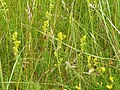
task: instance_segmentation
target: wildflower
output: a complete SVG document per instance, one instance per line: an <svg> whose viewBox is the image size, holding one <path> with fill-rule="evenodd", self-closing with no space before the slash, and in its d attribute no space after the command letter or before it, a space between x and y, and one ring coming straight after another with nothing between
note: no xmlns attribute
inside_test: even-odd
<svg viewBox="0 0 120 90"><path fill-rule="evenodd" d="M21 42L17 40L17 37L18 33L16 32L14 32L12 36L13 44L14 44L13 49L15 57L17 55L19 51L18 50L19 45Z"/></svg>
<svg viewBox="0 0 120 90"><path fill-rule="evenodd" d="M61 47L62 42L63 40L63 39L67 36L61 33L63 32L59 32L58 35L58 49L62 48Z"/></svg>
<svg viewBox="0 0 120 90"><path fill-rule="evenodd" d="M105 72L105 67L101 67L102 72Z"/></svg>
<svg viewBox="0 0 120 90"><path fill-rule="evenodd" d="M17 55L18 51L17 47L13 47L15 57Z"/></svg>
<svg viewBox="0 0 120 90"><path fill-rule="evenodd" d="M15 43L13 48L14 52L15 57L17 55L19 51L18 50L19 44L22 42L18 41L14 41L13 43Z"/></svg>
<svg viewBox="0 0 120 90"><path fill-rule="evenodd" d="M55 6L51 3L50 2L50 7L49 5L50 10Z"/></svg>
<svg viewBox="0 0 120 90"><path fill-rule="evenodd" d="M77 90L81 90L81 85L80 83L78 87L77 84L75 87Z"/></svg>
<svg viewBox="0 0 120 90"><path fill-rule="evenodd" d="M113 85L112 84L110 85L106 85L106 86L109 90L112 89Z"/></svg>
<svg viewBox="0 0 120 90"><path fill-rule="evenodd" d="M80 39L81 45L80 43L81 51L83 51L85 50L86 42L86 36L85 35Z"/></svg>
<svg viewBox="0 0 120 90"><path fill-rule="evenodd" d="M114 81L113 77L109 77L109 79L111 82L115 82Z"/></svg>
<svg viewBox="0 0 120 90"><path fill-rule="evenodd" d="M59 32L58 35L58 39L61 41L67 36L61 33L63 32Z"/></svg>
<svg viewBox="0 0 120 90"><path fill-rule="evenodd" d="M88 61L87 59L88 65L87 65L90 69L92 65L91 64L91 56L88 56Z"/></svg>
<svg viewBox="0 0 120 90"><path fill-rule="evenodd" d="M16 32L14 32L12 36L12 40L16 40L17 38L18 33Z"/></svg>
<svg viewBox="0 0 120 90"><path fill-rule="evenodd" d="M49 19L52 15L50 12L46 11L45 15L47 19L48 18Z"/></svg>
<svg viewBox="0 0 120 90"><path fill-rule="evenodd" d="M55 57L59 56L57 54L57 52L54 52Z"/></svg>
<svg viewBox="0 0 120 90"><path fill-rule="evenodd" d="M54 64L55 68L57 65L58 64Z"/></svg>
<svg viewBox="0 0 120 90"><path fill-rule="evenodd" d="M14 43L17 48L21 42L19 41L15 41L12 43Z"/></svg>
<svg viewBox="0 0 120 90"><path fill-rule="evenodd" d="M46 19L44 22L43 26L42 27L42 28L45 34L47 32L48 34L47 28L48 30L49 25L49 21L52 15L51 13L51 9L52 9L54 5L50 3L49 10L50 8L50 11L46 11L45 15Z"/></svg>
<svg viewBox="0 0 120 90"><path fill-rule="evenodd" d="M44 20L44 25L42 27L45 34L49 25L49 21L47 19L45 22Z"/></svg>
<svg viewBox="0 0 120 90"><path fill-rule="evenodd" d="M80 39L81 43L84 43L86 40L86 36L85 35Z"/></svg>

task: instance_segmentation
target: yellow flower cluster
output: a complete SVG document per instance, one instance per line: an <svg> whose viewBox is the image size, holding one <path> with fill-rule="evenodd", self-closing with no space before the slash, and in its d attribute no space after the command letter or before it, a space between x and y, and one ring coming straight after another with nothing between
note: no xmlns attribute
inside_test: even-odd
<svg viewBox="0 0 120 90"><path fill-rule="evenodd" d="M88 56L88 58L87 62L89 63L87 65L90 69L92 65L91 64L91 56Z"/></svg>
<svg viewBox="0 0 120 90"><path fill-rule="evenodd" d="M49 20L51 17L52 16L51 11L54 6L54 5L50 3L49 7L50 11L46 11L45 15L46 19L43 24L42 28L45 34L47 31L48 33L47 29L48 31L49 25Z"/></svg>
<svg viewBox="0 0 120 90"><path fill-rule="evenodd" d="M110 85L106 85L106 87L110 90L114 87L113 86L114 78L110 76L109 79L111 82L111 84Z"/></svg>
<svg viewBox="0 0 120 90"><path fill-rule="evenodd" d="M88 65L87 63L88 68L90 68L97 67L98 63L97 58L92 59L92 57L90 56L88 56L87 61Z"/></svg>
<svg viewBox="0 0 120 90"><path fill-rule="evenodd" d="M113 85L112 84L110 85L106 85L106 86L109 90L112 89Z"/></svg>
<svg viewBox="0 0 120 90"><path fill-rule="evenodd" d="M51 12L46 11L45 15L47 19L50 19L51 15L52 16Z"/></svg>
<svg viewBox="0 0 120 90"><path fill-rule="evenodd" d="M113 77L109 77L109 80L113 83L114 82L114 78Z"/></svg>
<svg viewBox="0 0 120 90"><path fill-rule="evenodd" d="M86 42L86 36L85 35L80 39L81 45L80 43L81 51L83 51L85 50Z"/></svg>
<svg viewBox="0 0 120 90"><path fill-rule="evenodd" d="M53 8L54 6L51 2L49 6L50 12Z"/></svg>
<svg viewBox="0 0 120 90"><path fill-rule="evenodd" d="M66 37L66 35L65 35L61 32L59 32L58 35L58 49L62 47L61 46L63 39L67 38Z"/></svg>
<svg viewBox="0 0 120 90"><path fill-rule="evenodd" d="M17 55L19 51L18 50L19 45L21 42L17 40L17 37L18 33L16 32L14 32L12 36L12 38L14 46L13 48L15 57Z"/></svg>
<svg viewBox="0 0 120 90"><path fill-rule="evenodd" d="M45 22L44 20L44 25L42 26L44 33L46 33L49 26L49 21L47 19Z"/></svg>
<svg viewBox="0 0 120 90"><path fill-rule="evenodd" d="M88 56L87 61L88 64L87 65L88 69L89 67L89 72L93 71L96 70L101 74L102 74L106 71L105 67L100 67L98 66L99 62L98 62L97 58L92 59L91 56ZM95 69L93 68L96 67ZM93 70L93 69L94 69L95 70Z"/></svg>
<svg viewBox="0 0 120 90"><path fill-rule="evenodd" d="M58 35L58 40L62 41L65 37L66 39L66 34L65 36L62 32L59 32Z"/></svg>

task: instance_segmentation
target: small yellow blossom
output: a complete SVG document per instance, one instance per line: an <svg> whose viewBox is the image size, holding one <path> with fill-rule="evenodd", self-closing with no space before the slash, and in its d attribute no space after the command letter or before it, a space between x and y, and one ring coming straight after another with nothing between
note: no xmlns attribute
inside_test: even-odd
<svg viewBox="0 0 120 90"><path fill-rule="evenodd" d="M65 35L61 32L59 32L58 35L58 39L61 41L67 36Z"/></svg>
<svg viewBox="0 0 120 90"><path fill-rule="evenodd" d="M98 63L97 58L95 58L93 59L94 65L95 66L97 66L99 62Z"/></svg>
<svg viewBox="0 0 120 90"><path fill-rule="evenodd" d="M49 19L52 15L50 12L46 11L45 15L47 19L48 18Z"/></svg>
<svg viewBox="0 0 120 90"><path fill-rule="evenodd" d="M49 25L49 21L47 19L45 22L44 20L44 25L42 27L45 34Z"/></svg>
<svg viewBox="0 0 120 90"><path fill-rule="evenodd" d="M109 77L109 80L112 82L114 82L114 78L113 77Z"/></svg>
<svg viewBox="0 0 120 90"><path fill-rule="evenodd" d="M81 44L80 45L82 51L86 50L85 49L86 43L86 36L84 35L80 40Z"/></svg>
<svg viewBox="0 0 120 90"><path fill-rule="evenodd" d="M13 44L14 44L13 49L15 57L17 55L19 51L18 50L19 45L21 42L17 40L17 37L18 33L16 32L14 32L12 36Z"/></svg>
<svg viewBox="0 0 120 90"><path fill-rule="evenodd" d="M80 39L81 43L82 43L86 41L86 36L85 35Z"/></svg>
<svg viewBox="0 0 120 90"><path fill-rule="evenodd" d="M50 7L49 5L50 10L55 6L51 3L50 2Z"/></svg>
<svg viewBox="0 0 120 90"><path fill-rule="evenodd" d="M75 87L77 90L81 90L81 85L80 83L78 87L77 84Z"/></svg>
<svg viewBox="0 0 120 90"><path fill-rule="evenodd" d="M13 47L14 53L15 57L16 56L18 52L18 48L17 47Z"/></svg>
<svg viewBox="0 0 120 90"><path fill-rule="evenodd" d="M57 54L57 52L54 52L55 57L59 56Z"/></svg>
<svg viewBox="0 0 120 90"><path fill-rule="evenodd" d="M47 19L45 22L44 20L44 25L47 26L49 25L49 21Z"/></svg>
<svg viewBox="0 0 120 90"><path fill-rule="evenodd" d="M88 58L87 62L88 64L87 65L90 69L92 67L91 58L91 56L88 56L87 60Z"/></svg>
<svg viewBox="0 0 120 90"><path fill-rule="evenodd" d="M14 40L14 42L17 38L18 33L16 32L14 32L12 36L12 40Z"/></svg>
<svg viewBox="0 0 120 90"><path fill-rule="evenodd" d="M105 72L105 67L101 67L102 72Z"/></svg>
<svg viewBox="0 0 120 90"><path fill-rule="evenodd" d="M14 43L17 48L21 42L19 41L15 41L12 43Z"/></svg>
<svg viewBox="0 0 120 90"><path fill-rule="evenodd" d="M55 68L57 65L58 64L54 64Z"/></svg>
<svg viewBox="0 0 120 90"><path fill-rule="evenodd" d="M109 90L112 89L113 85L112 84L110 85L106 85L106 86Z"/></svg>

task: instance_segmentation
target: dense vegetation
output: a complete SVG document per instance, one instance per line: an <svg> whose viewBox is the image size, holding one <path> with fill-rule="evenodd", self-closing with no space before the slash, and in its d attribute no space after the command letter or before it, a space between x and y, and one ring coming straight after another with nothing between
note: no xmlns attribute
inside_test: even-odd
<svg viewBox="0 0 120 90"><path fill-rule="evenodd" d="M0 90L106 90L110 89L115 90L120 90L120 28L120 0L0 0L0 84Z"/></svg>

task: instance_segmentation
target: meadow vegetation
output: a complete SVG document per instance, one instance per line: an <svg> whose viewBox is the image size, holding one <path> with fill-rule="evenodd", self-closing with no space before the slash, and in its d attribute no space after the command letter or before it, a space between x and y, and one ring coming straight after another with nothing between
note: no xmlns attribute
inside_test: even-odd
<svg viewBox="0 0 120 90"><path fill-rule="evenodd" d="M0 0L0 90L120 90L120 0Z"/></svg>

